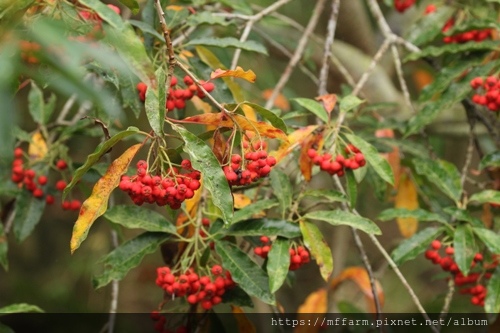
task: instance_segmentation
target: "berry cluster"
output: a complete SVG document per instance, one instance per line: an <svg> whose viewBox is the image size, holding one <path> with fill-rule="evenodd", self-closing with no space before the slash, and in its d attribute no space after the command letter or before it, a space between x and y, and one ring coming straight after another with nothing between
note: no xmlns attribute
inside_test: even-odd
<svg viewBox="0 0 500 333"><path fill-rule="evenodd" d="M394 6L397 11L401 13L405 11L409 8L415 4L416 0L394 0Z"/></svg>
<svg viewBox="0 0 500 333"><path fill-rule="evenodd" d="M443 37L443 43L465 43L471 41L479 42L491 37L492 29L482 29L480 30L474 30L462 32L456 34L451 36L447 36ZM445 24L441 30L444 33L451 29L455 23L453 16Z"/></svg>
<svg viewBox="0 0 500 333"><path fill-rule="evenodd" d="M201 175L199 171L193 169L189 160L183 160L180 167L188 172L181 174L178 169L174 167L170 168L165 177L158 175L152 175L148 174L148 165L146 161L140 160L137 164L137 172L135 176L122 176L118 187L123 191L129 194L134 203L139 206L146 202L149 203L155 203L160 206L168 205L173 209L178 209L184 200L194 197L194 192L200 188L200 181Z"/></svg>
<svg viewBox="0 0 500 333"><path fill-rule="evenodd" d="M302 246L298 246L297 248L293 248L293 247L289 249L290 258L290 262L289 269L290 271L296 270L306 263L310 262L310 255L308 251ZM262 258L267 258L269 252L272 246L270 239L266 236L261 236L260 240L263 245L254 248L254 253Z"/></svg>
<svg viewBox="0 0 500 333"><path fill-rule="evenodd" d="M468 294L472 295L471 302L473 305L484 306L484 300L488 289L485 287L484 280L491 278L491 270L494 270L498 264L498 259L495 259L492 263L486 264L481 253L476 253L471 268L476 270L465 277L452 257L454 254L454 248L449 246L445 248L445 256L441 256L438 251L442 248L442 243L438 240L433 240L430 246L430 249L425 252L425 257L430 260L435 264L440 265L443 270L451 273L453 277L456 286L461 287L460 292L462 294Z"/></svg>
<svg viewBox="0 0 500 333"><path fill-rule="evenodd" d="M195 95L200 98L204 98L205 94L194 82L191 77L186 75L183 79L183 81L186 87L187 88L183 89L178 86L178 81L177 77L173 76L171 80L169 92L166 102L166 106L167 111L172 111L175 109L184 109L186 105L186 101L191 99ZM147 85L143 82L139 82L136 87L138 91L140 100L144 103L147 89ZM200 81L201 85L206 91L210 93L215 89L215 85L211 82Z"/></svg>
<svg viewBox="0 0 500 333"><path fill-rule="evenodd" d="M309 158L311 158L314 164L319 166L321 170L328 172L331 175L338 174L336 175L340 177L344 175L346 169L354 170L366 165L366 161L364 155L360 152L361 151L350 143L345 149L347 156L346 158L343 154L339 154L333 159L332 155L328 153L322 155L317 153L319 152L312 148L308 150L307 154Z"/></svg>
<svg viewBox="0 0 500 333"><path fill-rule="evenodd" d="M55 197L51 194L46 194L49 181L48 175L38 175L34 169L30 168L26 168L25 164L23 160L24 152L20 147L14 149L14 156L15 158L12 164L12 169L11 180L15 183L31 192L34 197L40 199L44 199L49 206L55 203ZM66 200L62 202L62 208L65 210L79 210L81 206L80 200L75 199L73 200ZM57 170L61 172L67 169L67 162L61 159L57 161L55 166ZM67 184L62 178L55 183L55 188L59 191L63 191Z"/></svg>
<svg viewBox="0 0 500 333"><path fill-rule="evenodd" d="M210 270L212 276L208 275L204 275L200 276L191 269L182 274L172 272L170 268L165 266L157 268L157 273L156 284L164 290L167 295L174 297L186 297L187 302L192 305L200 304L203 309L210 310L213 306L222 302L222 297L227 289L234 287L236 285L231 276L230 271L224 271L220 265L213 265Z"/></svg>
<svg viewBox="0 0 500 333"><path fill-rule="evenodd" d="M167 323L166 318L166 317L161 315L159 311L155 310L151 312L150 317L155 323L154 329L159 333L188 333L189 331L188 327L184 325L177 326L174 331L171 327L168 329L165 327Z"/></svg>
<svg viewBox="0 0 500 333"><path fill-rule="evenodd" d="M223 167L223 171L228 181L231 186L238 185L247 185L258 180L259 178L266 177L271 171L272 167L276 165L276 160L273 156L269 156L266 150L267 144L261 140L260 142L256 142L251 146L256 150L246 152L243 156L236 154L231 155L230 164ZM244 148L248 148L250 147L247 142L244 142Z"/></svg>
<svg viewBox="0 0 500 333"><path fill-rule="evenodd" d="M39 61L37 57L37 53L40 51L41 47L39 43L21 40L19 43L20 53L20 55L23 61L30 64L37 64Z"/></svg>
<svg viewBox="0 0 500 333"><path fill-rule="evenodd" d="M498 112L500 109L500 80L494 76L490 76L485 79L478 77L471 80L470 84L472 88L476 90L480 89L483 90L484 94L477 93L472 96L472 101L477 104L486 106L490 111L494 112Z"/></svg>

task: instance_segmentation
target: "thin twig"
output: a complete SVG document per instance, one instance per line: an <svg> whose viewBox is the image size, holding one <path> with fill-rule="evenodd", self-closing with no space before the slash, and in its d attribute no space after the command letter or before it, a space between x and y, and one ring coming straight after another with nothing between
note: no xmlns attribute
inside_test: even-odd
<svg viewBox="0 0 500 333"><path fill-rule="evenodd" d="M393 54L393 57L396 69L396 73L398 78L403 95L405 99L406 103L412 112L415 114L416 112L411 101L411 99L407 84L403 74L402 65L399 53L396 45L393 44L391 47L391 50Z"/></svg>
<svg viewBox="0 0 500 333"><path fill-rule="evenodd" d="M445 319L449 311L450 306L455 292L455 286L454 279L450 279L448 283L448 290L440 315L440 322ZM437 327L440 331L441 326Z"/></svg>
<svg viewBox="0 0 500 333"><path fill-rule="evenodd" d="M328 23L327 30L327 34L324 45L324 52L323 57L322 66L320 71L318 95L323 95L327 94L327 85L329 69L329 65L330 61L332 45L335 37L335 33L337 22L340 4L340 0L332 0L332 11Z"/></svg>
<svg viewBox="0 0 500 333"><path fill-rule="evenodd" d="M167 93L168 95L168 87L170 87L170 84L177 61L176 60L172 42L171 39L170 33L167 26L164 16L164 12L161 6L160 0L155 0L155 5L157 13L159 18L162 31L166 45L166 51L168 59L168 71L166 80L165 84Z"/></svg>
<svg viewBox="0 0 500 333"><path fill-rule="evenodd" d="M461 172L461 185L463 189L463 187L465 183L470 165L472 160L472 156L474 152L474 137L473 133L475 127L471 126L471 132L469 136L468 145L466 153L465 161Z"/></svg>
<svg viewBox="0 0 500 333"><path fill-rule="evenodd" d="M310 36L317 24L320 16L324 8L326 0L318 0L312 14L307 26L301 38L298 43L297 47L293 56L284 71L272 93L265 106L267 109L271 108L279 94L282 90L288 81L295 67L301 58L302 56Z"/></svg>

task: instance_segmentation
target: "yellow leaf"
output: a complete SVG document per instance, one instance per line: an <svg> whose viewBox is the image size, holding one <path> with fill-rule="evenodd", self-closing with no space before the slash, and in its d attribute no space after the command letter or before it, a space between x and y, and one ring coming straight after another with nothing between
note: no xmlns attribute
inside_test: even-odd
<svg viewBox="0 0 500 333"><path fill-rule="evenodd" d="M241 105L241 109L243 110L245 117L246 117L250 120L255 121L259 120L257 118L257 116L253 108L248 105L244 104L245 105Z"/></svg>
<svg viewBox="0 0 500 333"><path fill-rule="evenodd" d="M410 210L414 210L419 208L417 191L415 185L407 173L402 173L399 183L398 190L395 200L395 208L404 208ZM400 232L405 238L409 238L417 231L418 225L418 221L414 218L397 218L397 222L399 227Z"/></svg>
<svg viewBox="0 0 500 333"><path fill-rule="evenodd" d="M255 333L256 329L254 325L248 318L245 314L242 308L237 306L231 305L232 312L236 320L237 326L237 330L235 330L236 332L245 333Z"/></svg>
<svg viewBox="0 0 500 333"><path fill-rule="evenodd" d="M323 288L310 294L306 299L303 304L299 307L297 319L306 323L314 323L314 325L299 325L294 329L294 333L313 333L318 332L321 328L320 323L315 322L319 318L321 314L326 314L327 310L327 289Z"/></svg>
<svg viewBox="0 0 500 333"><path fill-rule="evenodd" d="M297 146L302 144L307 138L310 135L318 128L318 125L311 125L296 130L287 136L287 142L283 142L277 150L272 152L270 155L274 156L278 162L286 156L290 154Z"/></svg>
<svg viewBox="0 0 500 333"><path fill-rule="evenodd" d="M45 140L43 136L40 131L36 131L33 135L28 149L29 158L34 161L42 159L47 153L48 152L48 148Z"/></svg>
<svg viewBox="0 0 500 333"><path fill-rule="evenodd" d="M104 175L97 181L89 198L84 201L80 210L78 218L74 225L70 244L71 254L75 251L86 238L89 230L95 220L106 212L110 194L119 184L121 176L126 172L131 161L142 145L141 143L130 147L119 157L112 162Z"/></svg>
<svg viewBox="0 0 500 333"><path fill-rule="evenodd" d="M284 95L280 93L276 98L274 102L274 106L282 110L287 111L290 109L290 105L287 99ZM273 90L274 89L267 89L262 92L262 97L267 100L271 97Z"/></svg>
<svg viewBox="0 0 500 333"><path fill-rule="evenodd" d="M364 294L370 310L373 314L376 311L375 303L368 273L363 267L348 267L342 271L339 275L330 282L330 288L333 292L338 288L341 283L347 280L354 282L360 289ZM375 283L375 287L380 304L381 307L383 307L384 301L384 294L380 284L376 279Z"/></svg>
<svg viewBox="0 0 500 333"><path fill-rule="evenodd" d="M251 203L251 199L247 196L243 194L238 193L234 193L233 195L234 201L234 207L235 209L239 209L243 208L247 206Z"/></svg>
<svg viewBox="0 0 500 333"><path fill-rule="evenodd" d="M252 83L254 83L256 79L256 77L255 73L251 70L246 70L248 71L242 70L244 69L239 66L237 66L235 70L221 69L219 68L212 72L210 78L213 79L224 77L232 77L241 78L248 81Z"/></svg>
<svg viewBox="0 0 500 333"><path fill-rule="evenodd" d="M183 6L175 5L169 5L171 6L167 6L166 9L166 10L179 11L183 10L184 8Z"/></svg>

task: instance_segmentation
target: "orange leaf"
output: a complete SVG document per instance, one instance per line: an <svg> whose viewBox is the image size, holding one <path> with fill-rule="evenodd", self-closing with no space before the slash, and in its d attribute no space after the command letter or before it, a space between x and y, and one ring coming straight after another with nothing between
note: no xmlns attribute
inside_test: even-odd
<svg viewBox="0 0 500 333"><path fill-rule="evenodd" d="M274 102L274 106L282 110L286 111L290 110L290 105L287 99L284 95L280 93L277 97ZM262 97L267 100L271 97L273 90L274 89L267 89L262 92Z"/></svg>
<svg viewBox="0 0 500 333"><path fill-rule="evenodd" d="M287 141L281 144L278 150L272 152L271 155L275 157L278 162L293 151L297 146L302 144L307 138L310 135L318 128L318 125L311 125L305 127L299 128L287 136Z"/></svg>
<svg viewBox="0 0 500 333"><path fill-rule="evenodd" d="M255 73L251 70L244 71L240 66L237 66L235 70L226 70L220 69L220 68L211 73L210 78L213 79L224 77L232 77L241 78L246 80L252 83L254 83L256 79L256 77Z"/></svg>
<svg viewBox="0 0 500 333"><path fill-rule="evenodd" d="M131 161L142 145L141 143L130 147L119 157L112 162L104 175L97 181L89 198L84 201L80 210L78 218L74 226L70 243L71 254L77 249L86 238L90 228L96 219L106 212L110 194L119 184L121 176L126 172Z"/></svg>
<svg viewBox="0 0 500 333"><path fill-rule="evenodd" d="M381 153L380 155L387 160L390 165L394 175L395 179L394 188L398 188L399 183L400 171L401 167L400 160L400 152L398 147L394 146L393 150L388 153ZM394 138L394 131L391 129L380 129L375 132L375 136L379 138Z"/></svg>
<svg viewBox="0 0 500 333"><path fill-rule="evenodd" d="M252 202L250 198L247 196L243 194L238 193L234 193L233 195L234 201L234 207L235 209L239 209L243 208L247 206Z"/></svg>
<svg viewBox="0 0 500 333"><path fill-rule="evenodd" d="M311 158L309 157L307 153L310 148L315 144L317 140L313 136L309 136L303 143L300 152L299 161L299 165L301 172L304 177L304 179L308 182L311 180L312 176L312 172L313 162Z"/></svg>
<svg viewBox="0 0 500 333"><path fill-rule="evenodd" d="M433 75L428 71L424 69L418 69L413 72L413 79L415 83L416 88L420 91L426 86L430 84L434 79Z"/></svg>
<svg viewBox="0 0 500 333"><path fill-rule="evenodd" d="M317 101L321 101L323 105L323 106L329 115L332 112L337 102L337 96L334 94L327 94L325 95L319 96L315 98Z"/></svg>
<svg viewBox="0 0 500 333"><path fill-rule="evenodd" d="M178 11L180 11L184 9L184 7L183 6L175 5L170 5L166 7L167 10Z"/></svg>
<svg viewBox="0 0 500 333"><path fill-rule="evenodd" d="M312 333L317 332L321 329L321 325L316 325L316 321L320 314L326 314L327 310L327 289L322 288L308 295L308 296L302 305L298 308L298 314L297 318L299 322L303 321L306 323L314 323L314 325L299 325L295 328L294 333Z"/></svg>
<svg viewBox="0 0 500 333"><path fill-rule="evenodd" d="M36 131L31 138L31 141L28 149L28 153L30 160L36 161L41 159L47 154L48 150L48 148L45 140L43 136L40 131Z"/></svg>
<svg viewBox="0 0 500 333"><path fill-rule="evenodd" d="M402 173L399 183L398 190L395 200L395 208L404 208L410 210L416 210L419 206L418 201L417 190L415 185L412 180L407 173ZM418 225L418 220L414 218L397 218L397 222L399 227L400 232L405 238L409 238L417 231Z"/></svg>
<svg viewBox="0 0 500 333"><path fill-rule="evenodd" d="M369 277L367 271L362 267L348 267L342 271L339 275L330 282L330 288L333 292L338 288L340 284L346 280L349 280L353 282L358 286L365 296L369 308L372 313L376 312L375 304ZM376 279L375 283L375 287L377 294L381 307L383 307L384 301L384 294L380 284Z"/></svg>
<svg viewBox="0 0 500 333"><path fill-rule="evenodd" d="M236 320L237 326L237 330L235 330L236 332L245 333L255 333L256 329L253 323L250 321L241 307L233 305L231 305L231 309L234 316Z"/></svg>

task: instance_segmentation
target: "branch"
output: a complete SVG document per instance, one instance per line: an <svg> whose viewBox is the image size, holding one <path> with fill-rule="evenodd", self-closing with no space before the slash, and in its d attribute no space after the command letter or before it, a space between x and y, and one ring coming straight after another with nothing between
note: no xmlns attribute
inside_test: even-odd
<svg viewBox="0 0 500 333"><path fill-rule="evenodd" d="M329 66L331 54L331 48L334 40L339 10L340 4L340 0L332 0L332 10L330 18L328 22L327 33L324 46L324 53L323 57L322 66L320 72L318 95L323 95L327 94L327 83L329 70Z"/></svg>
<svg viewBox="0 0 500 333"><path fill-rule="evenodd" d="M167 78L165 84L167 93L168 95L168 87L170 87L170 84L173 74L176 63L177 62L175 56L171 39L170 33L167 26L164 16L164 12L161 6L160 0L155 0L155 5L156 9L160 22L164 38L166 45L166 51L168 58L168 69Z"/></svg>

